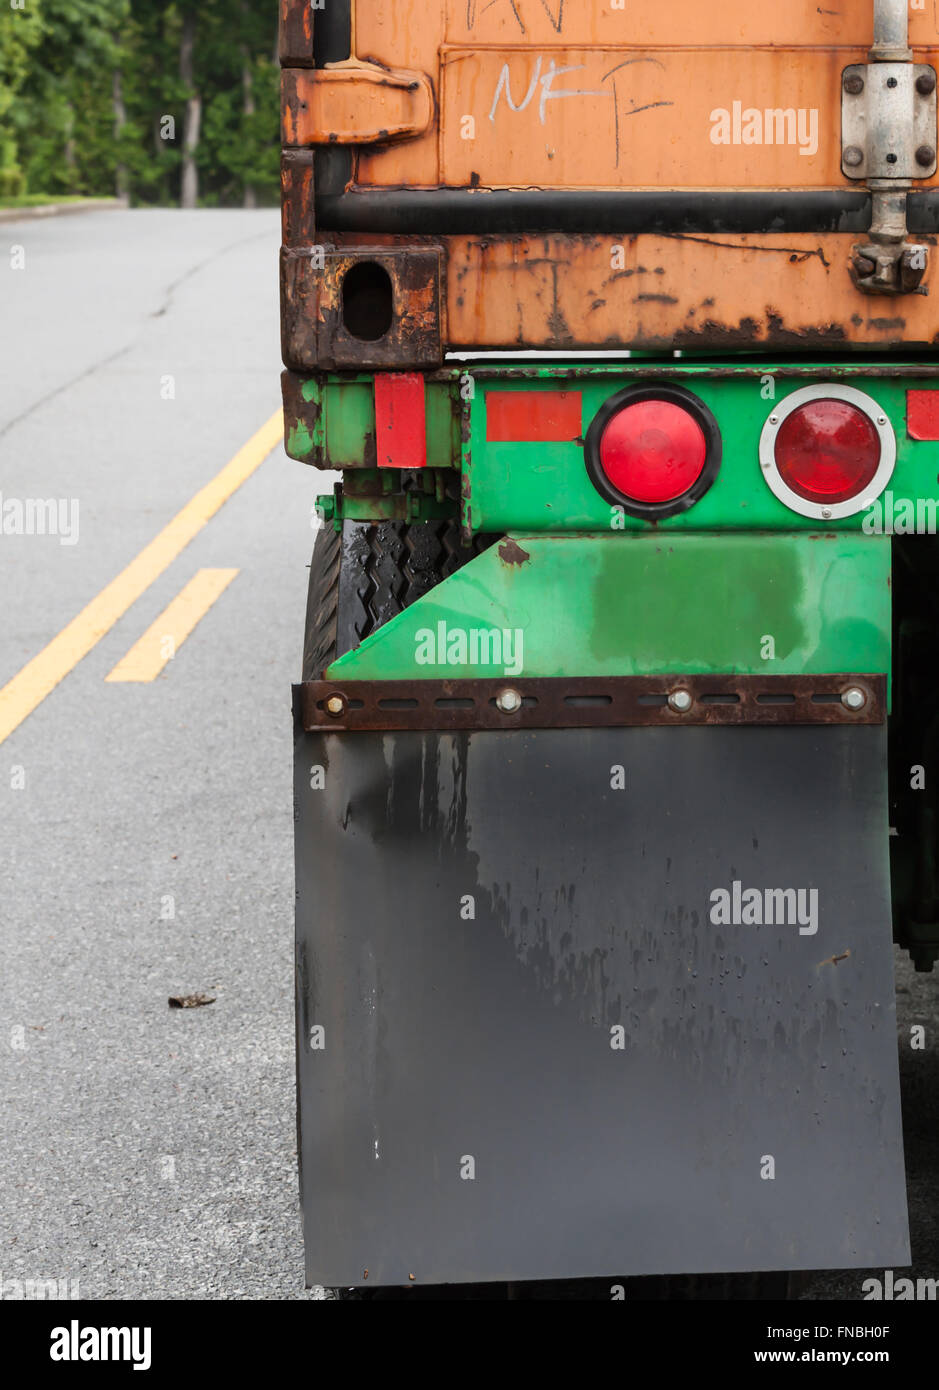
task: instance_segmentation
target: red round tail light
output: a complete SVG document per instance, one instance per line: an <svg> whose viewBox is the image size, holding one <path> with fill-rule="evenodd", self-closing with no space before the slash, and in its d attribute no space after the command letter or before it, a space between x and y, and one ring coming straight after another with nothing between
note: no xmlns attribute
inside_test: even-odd
<svg viewBox="0 0 939 1390"><path fill-rule="evenodd" d="M701 426L685 409L670 402L658 400L647 400L623 407L611 419L604 430L599 443L600 464L612 485L622 493L636 501L653 504L669 503L689 490L703 471L706 455L706 439Z"/></svg>
<svg viewBox="0 0 939 1390"><path fill-rule="evenodd" d="M702 496L715 478L720 462L720 435L713 417L700 400L680 387L665 384L629 387L608 400L593 420L585 442L585 456L590 477L598 492L630 514L655 520L685 510Z"/></svg>
<svg viewBox="0 0 939 1390"><path fill-rule="evenodd" d="M818 519L837 519L858 513L883 490L892 472L895 455L895 439L886 418L874 400L853 388L837 386L814 386L795 391L776 407L764 426L760 449L761 463L768 486L792 511Z"/></svg>

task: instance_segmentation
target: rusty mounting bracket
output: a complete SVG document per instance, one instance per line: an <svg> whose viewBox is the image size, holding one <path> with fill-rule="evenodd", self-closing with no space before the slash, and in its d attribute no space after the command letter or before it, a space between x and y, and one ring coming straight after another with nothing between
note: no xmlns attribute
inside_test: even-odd
<svg viewBox="0 0 939 1390"><path fill-rule="evenodd" d="M917 292L928 264L928 251L925 246L903 243L898 245L859 244L852 249L850 272L857 289L864 293L894 296Z"/></svg>
<svg viewBox="0 0 939 1390"><path fill-rule="evenodd" d="M708 674L554 678L510 677L476 679L363 681L320 680L296 686L303 728L308 732L510 730L514 729L710 725L812 725L881 724L886 718L886 676L874 674L785 675Z"/></svg>
<svg viewBox="0 0 939 1390"><path fill-rule="evenodd" d="M908 60L874 62L847 66L842 75L842 171L848 179L866 180L872 196L872 221L868 241L853 247L849 270L857 289L867 294L896 295L917 292L928 267L928 247L907 241L907 196L914 179L929 178L937 169L937 78L935 68Z"/></svg>

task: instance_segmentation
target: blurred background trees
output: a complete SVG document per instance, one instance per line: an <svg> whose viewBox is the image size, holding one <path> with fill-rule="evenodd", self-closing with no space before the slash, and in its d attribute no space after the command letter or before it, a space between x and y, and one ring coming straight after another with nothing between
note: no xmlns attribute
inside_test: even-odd
<svg viewBox="0 0 939 1390"><path fill-rule="evenodd" d="M126 195L133 205L252 206L277 203L279 148L278 125L277 0L0 0L0 198Z"/></svg>

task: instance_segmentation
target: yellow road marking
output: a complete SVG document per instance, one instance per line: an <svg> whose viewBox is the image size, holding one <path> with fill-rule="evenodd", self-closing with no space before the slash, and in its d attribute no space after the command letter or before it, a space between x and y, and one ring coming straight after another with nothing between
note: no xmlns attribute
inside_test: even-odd
<svg viewBox="0 0 939 1390"><path fill-rule="evenodd" d="M279 409L207 485L200 490L141 552L32 660L0 690L0 744L28 717L64 677L89 653L148 587L162 574L228 499L264 461L282 437L282 414Z"/></svg>
<svg viewBox="0 0 939 1390"><path fill-rule="evenodd" d="M200 569L106 677L107 682L152 682L175 655L184 641L239 572L235 569Z"/></svg>

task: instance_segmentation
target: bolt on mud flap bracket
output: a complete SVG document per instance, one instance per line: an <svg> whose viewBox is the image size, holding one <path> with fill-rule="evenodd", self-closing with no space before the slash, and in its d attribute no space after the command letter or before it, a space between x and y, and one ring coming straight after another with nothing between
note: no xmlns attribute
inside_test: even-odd
<svg viewBox="0 0 939 1390"><path fill-rule="evenodd" d="M907 195L914 179L929 178L937 169L937 76L933 66L881 61L847 66L842 75L842 171L848 179L866 180L872 196L872 222L868 241L853 248L850 270L856 287L864 293L894 295L917 291L928 265L928 247L907 242Z"/></svg>
<svg viewBox="0 0 939 1390"><path fill-rule="evenodd" d="M657 676L470 679L432 680L353 680L344 684L328 679L307 682L295 688L301 726L307 732L441 731L510 729L722 725L799 725L880 724L886 720L886 678L883 674L765 675L683 674Z"/></svg>

